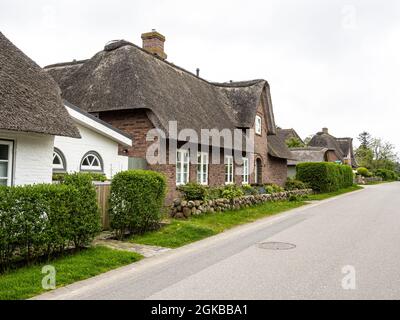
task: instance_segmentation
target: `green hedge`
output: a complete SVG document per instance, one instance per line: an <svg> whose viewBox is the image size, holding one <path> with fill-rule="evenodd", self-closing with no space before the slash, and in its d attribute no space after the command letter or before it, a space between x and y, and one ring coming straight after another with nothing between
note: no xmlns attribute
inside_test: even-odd
<svg viewBox="0 0 400 320"><path fill-rule="evenodd" d="M393 181L398 180L398 176L396 172L391 170L385 169L378 169L374 172L376 176L380 177L385 181Z"/></svg>
<svg viewBox="0 0 400 320"><path fill-rule="evenodd" d="M315 163L301 163L296 166L296 179L308 184L312 189L318 192L327 192L336 191L342 188L345 188L353 185L353 172L351 167L346 165L337 164L329 162L317 162Z"/></svg>
<svg viewBox="0 0 400 320"><path fill-rule="evenodd" d="M162 214L162 208L164 203L166 191L166 182L165 177L161 174L153 171L139 170L129 170L121 172L114 176L111 184L110 207L110 225L116 232L118 237L122 238L126 231L133 232L143 232L160 222Z"/></svg>
<svg viewBox="0 0 400 320"><path fill-rule="evenodd" d="M100 218L93 186L87 177L77 177L65 184L42 184L29 186L9 187L0 187L0 267L4 270L11 262L23 260L28 262L43 255L50 255L61 252L68 247L81 247L89 243L97 232L100 231ZM80 186L77 185L78 179Z"/></svg>

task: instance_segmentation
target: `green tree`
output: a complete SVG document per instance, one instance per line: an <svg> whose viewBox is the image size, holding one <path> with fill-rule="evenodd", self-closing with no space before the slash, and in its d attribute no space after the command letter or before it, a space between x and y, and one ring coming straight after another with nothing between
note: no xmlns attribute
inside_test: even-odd
<svg viewBox="0 0 400 320"><path fill-rule="evenodd" d="M288 147L291 148L300 147L304 147L304 144L299 138L295 137L290 137L292 138L289 138L285 141Z"/></svg>

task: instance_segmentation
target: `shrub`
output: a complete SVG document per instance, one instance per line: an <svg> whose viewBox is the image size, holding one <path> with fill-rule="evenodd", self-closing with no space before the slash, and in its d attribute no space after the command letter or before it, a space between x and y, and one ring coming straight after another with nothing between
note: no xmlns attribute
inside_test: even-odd
<svg viewBox="0 0 400 320"><path fill-rule="evenodd" d="M89 242L98 230L99 217L96 208L93 209L93 202L96 203L96 197L86 189L84 193L77 185L71 184L40 184L31 186L5 187L0 187L0 265L2 269L13 261L20 260L30 261L35 258L45 255L49 255L63 251L67 247L73 245L77 247ZM88 210L95 210L89 215Z"/></svg>
<svg viewBox="0 0 400 320"><path fill-rule="evenodd" d="M82 247L90 243L90 242L97 233L101 231L101 224L98 204L97 203L95 186L92 183L92 174L86 173L75 173L73 174L69 174L64 177L64 185L75 187L79 192L79 196L74 201L76 208L79 208L71 221L73 223L74 235L74 243L76 247Z"/></svg>
<svg viewBox="0 0 400 320"><path fill-rule="evenodd" d="M353 185L353 174L352 170L350 166L337 164L329 162L316 162L314 163L301 163L296 166L296 179L306 183L314 190L318 192L329 192L338 190Z"/></svg>
<svg viewBox="0 0 400 320"><path fill-rule="evenodd" d="M382 178L385 181L391 181L398 180L398 176L396 172L391 170L385 169L378 169L375 171L375 175Z"/></svg>
<svg viewBox="0 0 400 320"><path fill-rule="evenodd" d="M357 170L357 174L358 174L364 177L371 177L372 175L372 174L367 168L363 167L359 167Z"/></svg>
<svg viewBox="0 0 400 320"><path fill-rule="evenodd" d="M284 190L283 188L278 185L270 183L266 184L264 186L266 192L264 192L270 194L274 193L283 192Z"/></svg>
<svg viewBox="0 0 400 320"><path fill-rule="evenodd" d="M160 222L162 215L161 210L164 202L166 191L166 182L165 177L161 174L153 171L139 170L130 170L121 172L114 176L111 184L110 207L110 221L111 227L115 230L118 237L122 238L126 231L135 232L143 232L148 230L156 224Z"/></svg>
<svg viewBox="0 0 400 320"><path fill-rule="evenodd" d="M309 186L305 183L299 180L294 179L292 178L288 178L285 184L285 190L292 191L290 190L294 190L307 189L308 187Z"/></svg>
<svg viewBox="0 0 400 320"><path fill-rule="evenodd" d="M242 186L242 188L243 192L247 195L255 195L259 194L259 193L258 189L255 188L248 184L246 184Z"/></svg>
<svg viewBox="0 0 400 320"><path fill-rule="evenodd" d="M209 187L208 189L207 187L206 200L213 200L223 198L222 193L224 189L224 187Z"/></svg>
<svg viewBox="0 0 400 320"><path fill-rule="evenodd" d="M189 183L185 185L183 185L178 187L178 190L182 193L184 198L187 200L203 200L206 198L207 194L207 188L204 186L200 184L196 183Z"/></svg>
<svg viewBox="0 0 400 320"><path fill-rule="evenodd" d="M79 173L81 174L85 174L90 176L92 180L93 181L97 181L104 182L108 179L107 178L105 175L105 174L93 172L89 172L85 173ZM69 175L69 173L53 173L52 180L61 182L64 181L65 177Z"/></svg>
<svg viewBox="0 0 400 320"><path fill-rule="evenodd" d="M228 185L223 188L222 195L223 198L232 200L235 198L237 198L243 196L244 194L243 190L238 186L233 184L232 185Z"/></svg>

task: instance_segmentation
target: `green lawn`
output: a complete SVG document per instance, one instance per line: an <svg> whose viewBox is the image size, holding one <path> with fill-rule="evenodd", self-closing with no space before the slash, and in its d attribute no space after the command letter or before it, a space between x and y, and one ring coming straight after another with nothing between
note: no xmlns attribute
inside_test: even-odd
<svg viewBox="0 0 400 320"><path fill-rule="evenodd" d="M337 191L326 193L315 194L307 196L305 200L313 201L314 200L323 200L332 197L351 192L358 190L363 189L363 187L357 185L353 185L353 186L347 188L341 189Z"/></svg>
<svg viewBox="0 0 400 320"><path fill-rule="evenodd" d="M25 299L47 291L42 288L42 278L46 275L41 273L43 265L51 265L55 267L56 273L56 286L59 287L81 280L86 279L118 267L132 263L141 259L141 255L135 253L115 250L100 246L86 249L77 253L58 258L51 261L10 271L0 275L0 300L6 300Z"/></svg>
<svg viewBox="0 0 400 320"><path fill-rule="evenodd" d="M260 218L273 215L285 211L302 206L306 202L294 201L283 201L281 202L269 202L256 206L235 211L228 211L220 213L209 213L198 216L193 216L187 220L175 219L171 219L169 224L156 231L149 232L142 235L132 237L130 241L135 243L159 246L173 248L179 247L192 242L197 241L224 231L238 225L254 221Z"/></svg>

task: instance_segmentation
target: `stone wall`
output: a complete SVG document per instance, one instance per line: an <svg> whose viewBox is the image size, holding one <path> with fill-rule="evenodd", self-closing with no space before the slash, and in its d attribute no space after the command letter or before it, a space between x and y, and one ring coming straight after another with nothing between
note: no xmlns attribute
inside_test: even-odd
<svg viewBox="0 0 400 320"><path fill-rule="evenodd" d="M355 181L353 181L357 184L363 185L374 182L381 182L383 179L380 177L375 176L373 177L364 177L360 175L356 175L355 177Z"/></svg>
<svg viewBox="0 0 400 320"><path fill-rule="evenodd" d="M198 215L209 212L220 212L228 210L244 208L271 201L285 200L289 199L291 195L296 195L300 196L312 194L312 189L305 189L301 190L297 190L280 192L278 193L268 194L248 195L231 200L227 199L220 199L204 201L199 200L189 201L178 199L174 200L173 204L171 207L170 213L171 217L180 218L186 218L192 215Z"/></svg>

